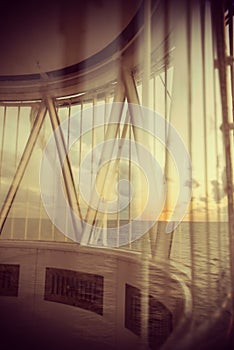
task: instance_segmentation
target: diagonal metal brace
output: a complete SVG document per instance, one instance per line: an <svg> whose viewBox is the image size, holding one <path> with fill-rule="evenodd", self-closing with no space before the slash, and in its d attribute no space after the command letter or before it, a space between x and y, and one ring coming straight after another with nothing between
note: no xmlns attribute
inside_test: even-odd
<svg viewBox="0 0 234 350"><path fill-rule="evenodd" d="M60 127L60 123L59 118L57 114L53 99L47 95L45 99L49 113L52 127L53 131L59 130L59 133L54 133L60 164L62 171L63 177L68 203L71 209L72 222L76 233L77 232L76 221L72 213L78 214L81 220L81 226L82 224L82 215L78 200L73 176L70 162L67 154L66 146L63 133ZM66 154L63 164L63 154Z"/></svg>
<svg viewBox="0 0 234 350"><path fill-rule="evenodd" d="M27 166L33 150L46 114L46 105L42 102L39 109L37 117L34 122L31 132L26 145L22 156L18 166L14 177L0 212L0 235L2 231L10 210L15 197L21 182Z"/></svg>
<svg viewBox="0 0 234 350"><path fill-rule="evenodd" d="M125 98L125 90L124 86L121 81L120 81L116 88L114 100L114 103L112 107L110 115L109 122L105 135L105 140L113 139L117 138L120 127L120 123L116 124L112 124L111 122L116 120L116 114L120 122L122 114L123 107L116 107L115 102L124 102ZM94 239L92 236L94 235L93 230L94 229L97 216L97 211L93 212L89 206L86 214L85 221L89 223L92 227L91 231L89 225L84 226L83 236L82 237L81 244L86 245L90 243ZM111 169L109 164L105 171L103 175L101 187L101 193L107 188L105 184L108 172ZM113 149L105 148L104 147L103 152L107 159L111 159L111 156L113 152ZM97 235L95 241L97 241L99 235ZM91 204L93 200L91 197ZM125 133L125 128L123 132ZM102 217L103 219L103 214Z"/></svg>

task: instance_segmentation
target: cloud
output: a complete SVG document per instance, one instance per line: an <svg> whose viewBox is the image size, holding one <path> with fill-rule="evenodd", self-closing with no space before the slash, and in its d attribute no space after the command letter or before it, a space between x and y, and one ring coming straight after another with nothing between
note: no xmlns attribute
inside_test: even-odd
<svg viewBox="0 0 234 350"><path fill-rule="evenodd" d="M226 192L221 184L216 180L213 180L211 181L212 189L213 198L216 203L220 203L220 202L225 196Z"/></svg>
<svg viewBox="0 0 234 350"><path fill-rule="evenodd" d="M12 153L5 150L4 151L4 155L2 163L0 166L1 166L1 181L2 179L3 178L13 178L15 171L16 167L15 162L15 155Z"/></svg>
<svg viewBox="0 0 234 350"><path fill-rule="evenodd" d="M194 189L199 187L200 185L200 184L196 179L192 179L191 181L187 180L185 183L185 186L191 188L193 188Z"/></svg>

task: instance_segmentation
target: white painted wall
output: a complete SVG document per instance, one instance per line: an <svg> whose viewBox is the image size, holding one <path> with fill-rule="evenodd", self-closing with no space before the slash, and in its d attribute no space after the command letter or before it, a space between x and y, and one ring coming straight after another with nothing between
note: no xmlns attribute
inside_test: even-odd
<svg viewBox="0 0 234 350"><path fill-rule="evenodd" d="M49 341L50 349L54 348L58 349L62 343L69 343L69 349L77 346L81 338L85 345L92 340L88 347L98 349L98 343L102 344L100 348L133 348L137 349L141 339L124 327L125 305L125 283L141 288L141 262L139 254L108 249L100 249L81 247L72 243L60 243L13 241L2 241L0 245L0 263L15 264L20 264L20 272L18 297L0 297L0 305L3 315L1 322L4 328L13 335L18 332L24 339L26 335L33 344L40 344L44 347ZM104 276L104 300L103 317L90 311L67 305L44 300L44 291L45 271L46 267L67 269L100 275ZM183 302L179 308L169 301L169 296L164 296L164 302L176 316L175 321L178 322L178 312L176 308L180 311L180 318L183 311ZM162 299L163 290L158 283L152 280L149 293ZM175 292L182 298L183 292L179 284L173 282ZM151 278L155 275L155 267L150 269Z"/></svg>

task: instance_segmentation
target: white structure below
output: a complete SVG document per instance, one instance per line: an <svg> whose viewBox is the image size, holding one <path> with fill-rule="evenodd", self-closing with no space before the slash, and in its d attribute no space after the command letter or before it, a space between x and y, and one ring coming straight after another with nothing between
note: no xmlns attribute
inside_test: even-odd
<svg viewBox="0 0 234 350"><path fill-rule="evenodd" d="M10 348L18 343L26 348L47 348L52 349L77 348L114 349L133 348L138 349L142 344L142 338L139 333L142 316L140 296L146 289L142 282L142 267L141 254L116 250L81 247L71 243L55 243L15 241L2 241L0 248L0 280L1 329L7 331L2 338L4 345ZM151 348L158 348L159 342L163 342L178 325L185 315L189 316L190 306L190 295L188 289L179 277L179 271L173 266L157 266L149 261L149 284L147 288L149 295L148 337Z"/></svg>

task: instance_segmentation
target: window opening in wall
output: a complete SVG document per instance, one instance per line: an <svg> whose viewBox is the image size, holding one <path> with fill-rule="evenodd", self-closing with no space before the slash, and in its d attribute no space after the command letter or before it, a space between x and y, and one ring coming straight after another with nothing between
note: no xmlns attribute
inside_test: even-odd
<svg viewBox="0 0 234 350"><path fill-rule="evenodd" d="M0 296L18 296L19 278L20 265L6 264L0 264Z"/></svg>
<svg viewBox="0 0 234 350"><path fill-rule="evenodd" d="M163 304L150 294L149 296L148 333L149 344L152 349L159 349L163 343L164 343L171 333L173 328L172 319L172 314L170 310ZM140 289L126 283L125 288L125 327L137 335L141 335L141 294Z"/></svg>
<svg viewBox="0 0 234 350"><path fill-rule="evenodd" d="M46 270L44 299L50 301L57 302L70 305L88 310L96 313L102 316L103 312L103 293L104 295L103 286L104 280L103 276L81 272L69 270L52 268L47 267Z"/></svg>
<svg viewBox="0 0 234 350"><path fill-rule="evenodd" d="M152 349L159 349L162 345L167 339L171 333L173 328L172 321L172 314L169 309L150 294L149 299L149 309L148 330L148 334L149 344Z"/></svg>
<svg viewBox="0 0 234 350"><path fill-rule="evenodd" d="M139 289L128 284L126 284L125 287L125 327L137 335L140 335L141 331L141 308L140 291Z"/></svg>

